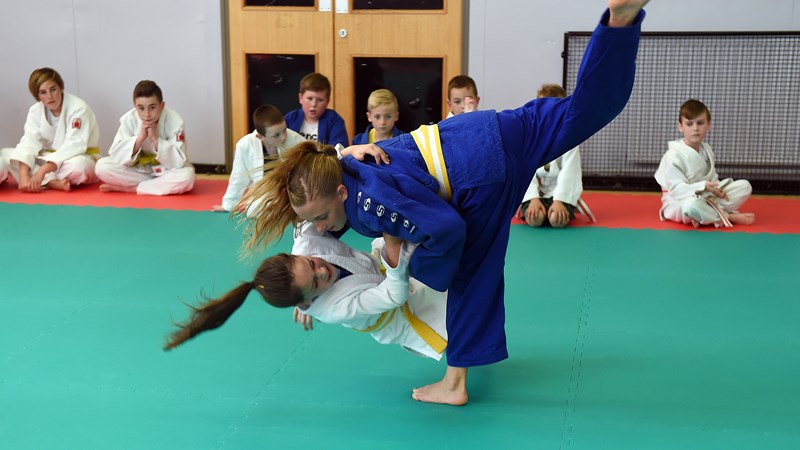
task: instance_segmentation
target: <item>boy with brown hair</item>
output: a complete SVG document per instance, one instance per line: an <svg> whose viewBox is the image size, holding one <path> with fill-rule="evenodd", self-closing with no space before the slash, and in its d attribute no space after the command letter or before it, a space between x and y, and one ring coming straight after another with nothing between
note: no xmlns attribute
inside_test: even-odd
<svg viewBox="0 0 800 450"><path fill-rule="evenodd" d="M343 119L336 111L327 108L330 99L331 85L327 77L319 73L312 73L307 75L301 80L298 97L301 107L286 114L285 119L287 126L298 133L306 139L334 146L340 144L345 147L349 145L349 140Z"/></svg>
<svg viewBox="0 0 800 450"><path fill-rule="evenodd" d="M661 221L669 220L694 226L709 225L731 227L735 224L752 224L755 219L754 213L742 213L737 210L751 196L752 188L748 180L735 180L728 178L721 181L715 169L715 156L709 144L704 141L711 127L710 111L700 100L689 99L680 106L678 129L683 135L683 139L670 141L667 149L654 176L662 188L662 207L660 211Z"/></svg>
<svg viewBox="0 0 800 450"><path fill-rule="evenodd" d="M276 159L287 149L305 140L300 134L287 128L284 116L278 108L272 105L266 104L257 108L253 114L254 131L241 138L236 144L232 168L227 189L222 200L222 204L213 206L212 211L227 212L232 211L248 187L262 178L263 174L263 165L268 161Z"/></svg>
<svg viewBox="0 0 800 450"><path fill-rule="evenodd" d="M478 110L478 105L480 100L476 83L471 77L464 75L459 75L452 78L448 84L448 96L447 103L449 110L447 118L464 113Z"/></svg>
<svg viewBox="0 0 800 450"><path fill-rule="evenodd" d="M134 107L120 118L120 126L107 156L97 162L96 173L103 183L99 189L104 192L135 192L141 195L166 195L186 193L193 188L195 179L194 167L188 162L183 119L179 114L165 106L161 89L156 83L150 80L141 80L135 87L133 94Z"/></svg>

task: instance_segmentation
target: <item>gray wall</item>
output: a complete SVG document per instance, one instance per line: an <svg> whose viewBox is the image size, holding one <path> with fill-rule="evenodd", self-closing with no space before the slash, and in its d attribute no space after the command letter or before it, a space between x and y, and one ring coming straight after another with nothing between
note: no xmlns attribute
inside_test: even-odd
<svg viewBox="0 0 800 450"><path fill-rule="evenodd" d="M187 123L187 137L192 163L224 164L224 131L220 0L28 0L4 2L0 23L0 40L4 47L0 86L3 100L0 107L0 146L14 146L21 136L26 112L34 100L27 91L27 77L34 68L48 66L56 68L64 77L67 90L85 99L97 114L101 129L101 143L104 150L108 148L118 125L118 118L132 106L131 91L139 79L154 79L163 88L167 105L181 113ZM534 96L539 84L561 81L563 37L564 31L584 31L593 29L606 3L600 0L469 0L468 73L479 83L482 109L515 107ZM800 30L800 0L652 0L644 31L703 31Z"/></svg>

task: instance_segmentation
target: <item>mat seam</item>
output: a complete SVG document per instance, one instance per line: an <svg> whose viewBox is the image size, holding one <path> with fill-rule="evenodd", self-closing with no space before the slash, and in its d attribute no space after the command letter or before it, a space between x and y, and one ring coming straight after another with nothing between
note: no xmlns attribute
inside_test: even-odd
<svg viewBox="0 0 800 450"><path fill-rule="evenodd" d="M593 239L586 263L586 276L584 284L584 291L581 300L580 311L578 320L570 374L569 384L562 422L562 428L559 449L571 446L574 427L573 423L568 425L568 418L575 413L580 386L580 381L585 344L588 325L594 279L594 257L597 253L597 240Z"/></svg>

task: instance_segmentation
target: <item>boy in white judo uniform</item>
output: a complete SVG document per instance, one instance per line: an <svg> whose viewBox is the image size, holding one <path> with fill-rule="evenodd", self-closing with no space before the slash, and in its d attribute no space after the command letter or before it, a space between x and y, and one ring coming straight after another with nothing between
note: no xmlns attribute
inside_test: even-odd
<svg viewBox="0 0 800 450"><path fill-rule="evenodd" d="M212 210L219 212L231 212L248 187L262 178L264 169L263 167L266 161L275 159L287 149L305 140L300 134L288 128L283 115L279 109L272 105L262 105L255 110L253 114L254 131L241 138L236 144L232 168L227 189L222 200L222 204L213 206Z"/></svg>
<svg viewBox="0 0 800 450"><path fill-rule="evenodd" d="M696 228L702 225L709 225L731 227L735 224L752 224L755 219L754 213L744 213L737 211L752 193L752 188L748 180L735 180L728 178L721 181L715 169L715 156L710 145L704 141L711 127L710 110L701 102L690 98L681 106L679 116L679 131L684 135L683 139L669 142L669 149L664 155L654 176L662 188L662 207L660 211L660 218L686 224L690 223Z"/></svg>
<svg viewBox="0 0 800 450"><path fill-rule="evenodd" d="M295 230L295 241L291 255L281 254L270 257L259 268L253 281L242 284L220 297L193 309L192 317L167 339L166 349L171 349L202 332L222 325L243 302L251 290L256 289L269 304L279 307L295 307L293 317L307 330L312 328L311 316L325 323L339 324L357 331L368 332L381 344L397 344L412 353L440 360L447 344L445 321L447 292L438 292L408 276L408 262L415 245L394 240L387 245L401 245L398 261L387 261L383 238L373 241L373 252L381 255L383 268L377 258L351 248L326 232L318 232L312 223L306 222Z"/></svg>
<svg viewBox="0 0 800 450"><path fill-rule="evenodd" d="M0 183L5 177L3 171L8 171L17 182L19 190L36 194L46 188L67 191L73 186L97 182L95 163L99 153L99 130L94 113L83 100L64 91L64 82L58 72L50 68L41 68L33 71L29 78L29 90L37 102L29 110L25 124L23 136L15 148L7 148L0 151Z"/></svg>
<svg viewBox="0 0 800 450"><path fill-rule="evenodd" d="M99 188L104 192L118 191L125 192L135 192L141 195L165 195L186 193L192 189L195 181L194 167L188 162L183 118L174 111L165 107L161 90L155 82L148 80L142 80L136 86L133 94L134 108L120 118L120 126L107 156L97 162L97 176L104 182Z"/></svg>

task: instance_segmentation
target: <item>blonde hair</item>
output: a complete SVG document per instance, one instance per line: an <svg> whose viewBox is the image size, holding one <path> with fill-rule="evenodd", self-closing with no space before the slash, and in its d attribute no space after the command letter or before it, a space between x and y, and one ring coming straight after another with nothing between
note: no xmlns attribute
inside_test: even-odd
<svg viewBox="0 0 800 450"><path fill-rule="evenodd" d="M371 111L376 108L382 106L388 106L393 107L395 112L399 111L399 105L396 97L389 89L379 89L372 92L369 96L367 106L368 111Z"/></svg>
<svg viewBox="0 0 800 450"><path fill-rule="evenodd" d="M563 98L567 97L567 93L565 89L561 86L557 84L543 84L537 93L538 98L548 97L552 97Z"/></svg>
<svg viewBox="0 0 800 450"><path fill-rule="evenodd" d="M250 254L258 248L280 239L287 227L300 221L292 206L303 206L309 201L318 198L326 199L336 196L338 187L342 184L342 170L334 147L313 141L304 141L283 153L278 160L267 163L264 167L265 172L263 178L249 189L236 206L235 211L247 211L244 250L244 254Z"/></svg>

